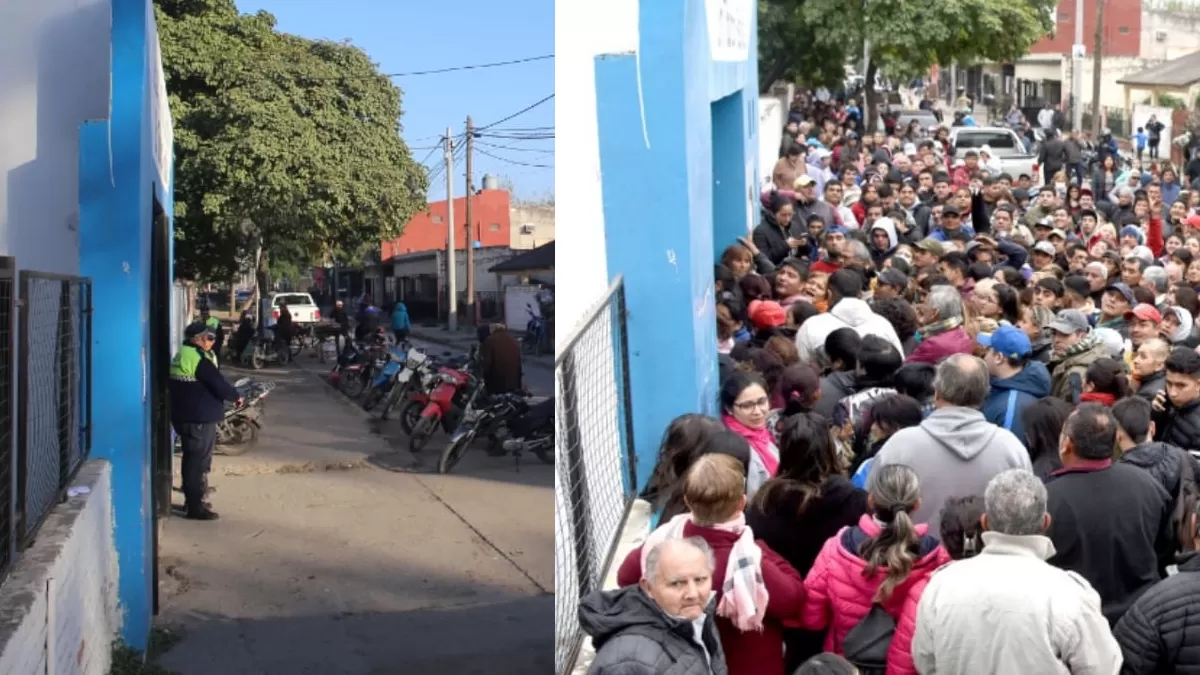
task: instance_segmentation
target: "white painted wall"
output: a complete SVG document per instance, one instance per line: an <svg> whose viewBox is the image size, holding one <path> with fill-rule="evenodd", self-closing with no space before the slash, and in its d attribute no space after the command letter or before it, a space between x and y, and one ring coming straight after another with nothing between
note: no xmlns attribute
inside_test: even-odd
<svg viewBox="0 0 1200 675"><path fill-rule="evenodd" d="M44 673L82 675L107 675L111 662L111 646L118 633L120 619L117 604L117 558L113 540L110 465L104 460L92 460L83 465L73 485L88 488L88 493L72 497L52 511L44 523L33 546L26 550L0 588L0 673L30 675Z"/></svg>
<svg viewBox="0 0 1200 675"><path fill-rule="evenodd" d="M112 17L108 0L40 0L36 2L0 2L0 156L0 254L16 256L18 268L69 274L78 274L78 171L79 125L86 120L107 118L109 109L110 27Z"/></svg>
<svg viewBox="0 0 1200 675"><path fill-rule="evenodd" d="M557 291L560 299L556 304L556 349L572 335L580 317L597 302L610 284L607 268L595 94L594 59L599 54L636 52L638 45L638 0L611 0L602 3L555 0L556 60L556 210L561 210L570 227L556 241L556 254L570 264L570 273L559 276Z"/></svg>
<svg viewBox="0 0 1200 675"><path fill-rule="evenodd" d="M761 182L765 183L771 180L775 163L777 162L783 136L783 128L787 113L787 107L782 99L772 95L766 95L759 98L758 104L759 110L759 174ZM752 222L757 223L759 216L755 212Z"/></svg>

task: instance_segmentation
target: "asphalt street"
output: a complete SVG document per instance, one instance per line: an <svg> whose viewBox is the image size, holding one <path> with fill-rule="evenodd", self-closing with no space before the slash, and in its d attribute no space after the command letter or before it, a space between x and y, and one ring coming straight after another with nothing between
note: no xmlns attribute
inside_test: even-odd
<svg viewBox="0 0 1200 675"><path fill-rule="evenodd" d="M160 624L180 634L181 641L157 661L182 675L373 675L444 672L506 675L548 671L552 668L554 579L552 514L553 468L533 458L489 457L482 449L468 454L450 476L432 472L446 436L441 432L415 457L396 422L380 423L323 381L328 367L305 353L293 365L248 373L279 383L268 399L264 430L255 449L241 457L215 457L210 484L216 489L211 499L222 520L210 523L173 519L166 521L161 542ZM554 394L549 367L527 367L527 386L538 396ZM432 354L448 350L437 343L418 343ZM226 375L232 380L246 373L229 369Z"/></svg>

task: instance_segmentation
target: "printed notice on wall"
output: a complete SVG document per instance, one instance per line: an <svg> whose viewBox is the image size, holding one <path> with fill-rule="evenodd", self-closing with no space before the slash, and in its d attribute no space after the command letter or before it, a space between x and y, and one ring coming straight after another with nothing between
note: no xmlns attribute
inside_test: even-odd
<svg viewBox="0 0 1200 675"><path fill-rule="evenodd" d="M748 59L751 34L752 12L757 10L753 0L706 0L707 25L710 43L711 59L715 61L728 62L743 62Z"/></svg>

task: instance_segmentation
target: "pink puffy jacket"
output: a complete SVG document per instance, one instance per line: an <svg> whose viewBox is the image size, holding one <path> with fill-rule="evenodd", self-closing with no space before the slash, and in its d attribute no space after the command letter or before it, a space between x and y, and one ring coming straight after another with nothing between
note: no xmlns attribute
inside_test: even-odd
<svg viewBox="0 0 1200 675"><path fill-rule="evenodd" d="M863 515L857 526L844 528L835 536L826 541L805 581L806 598L800 620L801 627L811 630L827 630L824 651L842 654L842 642L846 634L869 612L874 595L886 576L886 568L879 568L871 576L864 576L866 564L856 553L862 543L879 534L882 529L870 515ZM937 539L926 534L927 526L921 523L916 529L920 538L920 555L908 577L898 585L884 604L884 609L897 619L897 629L890 646L887 672L891 675L917 675L911 656L911 643L915 626L916 602L906 602L910 595L924 588L924 582L937 568L951 560L947 552Z"/></svg>

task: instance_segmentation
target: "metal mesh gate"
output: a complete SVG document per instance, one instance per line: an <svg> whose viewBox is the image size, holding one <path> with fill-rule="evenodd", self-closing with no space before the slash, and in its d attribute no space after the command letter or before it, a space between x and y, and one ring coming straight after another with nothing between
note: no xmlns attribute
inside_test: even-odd
<svg viewBox="0 0 1200 675"><path fill-rule="evenodd" d="M18 359L17 462L17 536L26 542L31 539L50 510L62 499L63 493L87 455L90 444L90 367L91 287L88 279L21 270L19 275L20 315Z"/></svg>
<svg viewBox="0 0 1200 675"><path fill-rule="evenodd" d="M13 418L16 374L15 367L15 307L17 296L14 259L10 257L0 257L0 578L6 573L11 563L15 549L13 536L12 487L13 456L15 440Z"/></svg>
<svg viewBox="0 0 1200 675"><path fill-rule="evenodd" d="M582 326L556 359L556 377L555 558L556 579L555 600L555 667L558 674L567 673L575 661L583 637L576 614L580 598L601 587L635 494L636 478L629 400L628 362L623 282L618 278L595 309L584 318Z"/></svg>

